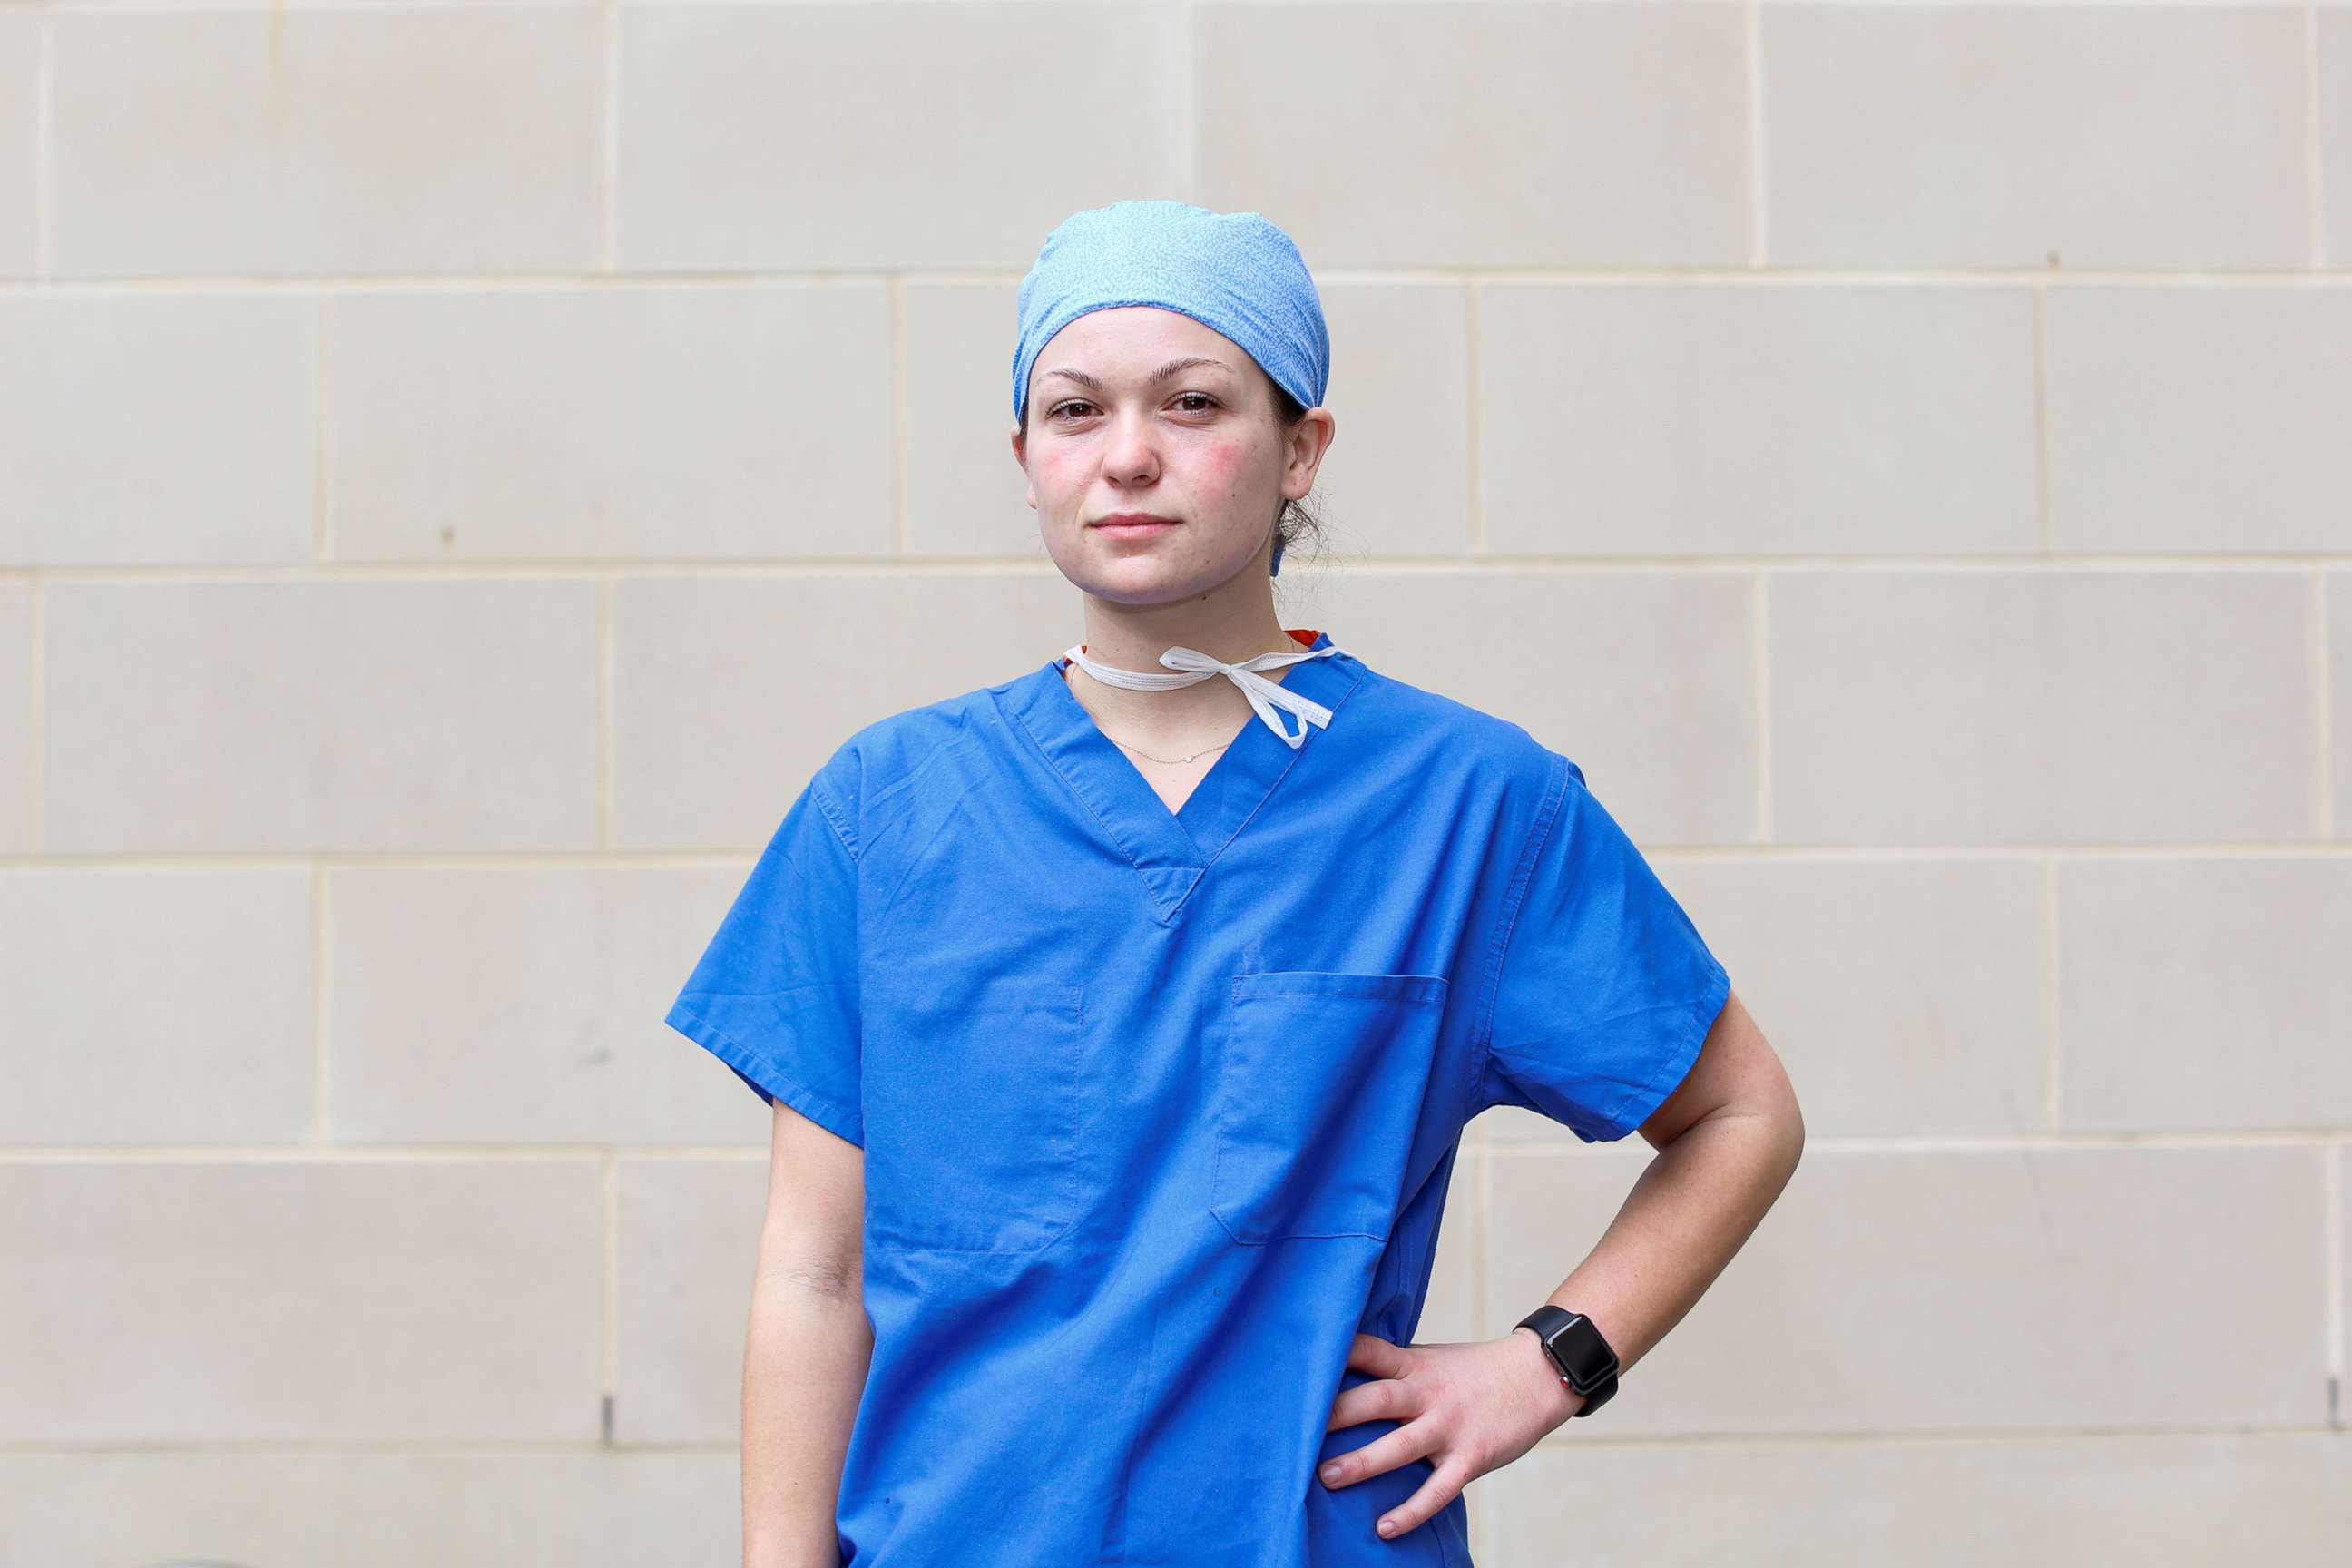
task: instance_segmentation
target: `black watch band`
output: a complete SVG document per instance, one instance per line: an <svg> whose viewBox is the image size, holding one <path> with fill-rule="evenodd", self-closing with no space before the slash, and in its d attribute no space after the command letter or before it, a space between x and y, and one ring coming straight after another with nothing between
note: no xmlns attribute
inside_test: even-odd
<svg viewBox="0 0 2352 1568"><path fill-rule="evenodd" d="M1615 1353L1589 1318L1546 1302L1514 1326L1532 1330L1564 1383L1584 1398L1574 1415L1580 1417L1598 1410L1617 1390L1619 1362Z"/></svg>

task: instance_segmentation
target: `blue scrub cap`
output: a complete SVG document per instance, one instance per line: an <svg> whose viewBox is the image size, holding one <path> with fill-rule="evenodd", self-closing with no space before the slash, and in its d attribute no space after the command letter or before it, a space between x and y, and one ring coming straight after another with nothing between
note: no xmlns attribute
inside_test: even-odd
<svg viewBox="0 0 2352 1568"><path fill-rule="evenodd" d="M1036 355L1052 338L1078 316L1101 309L1144 305L1169 310L1198 320L1244 349L1276 384L1306 408L1322 404L1328 375L1329 342L1318 291L1297 246L1281 228L1256 212L1224 214L1173 200L1123 200L1071 215L1049 235L1017 293L1018 333L1011 379L1014 418L1021 418ZM1278 572L1279 541L1271 567Z"/></svg>

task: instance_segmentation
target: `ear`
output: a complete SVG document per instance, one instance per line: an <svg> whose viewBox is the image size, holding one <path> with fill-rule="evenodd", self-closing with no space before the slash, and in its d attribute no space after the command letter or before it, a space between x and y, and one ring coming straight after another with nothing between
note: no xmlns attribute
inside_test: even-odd
<svg viewBox="0 0 2352 1568"><path fill-rule="evenodd" d="M1011 430L1011 444L1014 457L1025 475L1027 471L1025 450L1025 434L1022 426L1017 424ZM1033 510L1036 508L1034 480L1025 487L1024 500Z"/></svg>
<svg viewBox="0 0 2352 1568"><path fill-rule="evenodd" d="M1336 437L1336 420L1328 409L1319 405L1307 411L1289 438L1287 479L1297 486L1297 494L1289 499L1299 499L1310 491L1320 463Z"/></svg>

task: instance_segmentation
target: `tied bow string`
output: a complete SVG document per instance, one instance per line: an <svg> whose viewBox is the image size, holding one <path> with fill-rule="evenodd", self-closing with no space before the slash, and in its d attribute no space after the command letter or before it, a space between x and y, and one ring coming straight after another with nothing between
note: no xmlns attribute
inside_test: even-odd
<svg viewBox="0 0 2352 1568"><path fill-rule="evenodd" d="M1082 645L1073 645L1065 655L1102 682L1132 689L1167 689L1188 686L1221 674L1233 680L1248 700L1258 717L1294 750L1304 744L1307 725L1328 727L1332 710L1304 695L1255 672L1339 652L1337 644L1309 651L1264 653L1235 663L1226 663L1186 646L1171 646L1160 656L1160 662L1174 673L1138 672L1104 665L1087 658ZM1298 716L1300 723L1295 734L1278 716L1285 710Z"/></svg>

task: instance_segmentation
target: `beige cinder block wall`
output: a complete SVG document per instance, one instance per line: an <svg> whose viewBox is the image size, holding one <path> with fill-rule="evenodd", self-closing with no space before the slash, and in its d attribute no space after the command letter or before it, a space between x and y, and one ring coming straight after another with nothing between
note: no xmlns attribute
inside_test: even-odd
<svg viewBox="0 0 2352 1568"><path fill-rule="evenodd" d="M2352 8L2342 5L1288 4L0 5L0 1560L11 1564L725 1563L736 1552L736 1398L765 1113L658 1017L792 791L850 727L1041 662L1077 630L1076 597L1044 560L1003 437L1014 286L1046 230L1075 207L1144 194L1268 212L1297 236L1326 291L1340 437L1323 473L1338 556L1286 564L1283 609L1401 675L1514 717L1578 760L1696 917L1796 1077L1811 1134L1805 1169L1748 1248L1610 1409L1471 1489L1481 1563L2201 1562L2339 1562L2352 1492L2343 1403L2352 1052L2338 994L2352 919ZM1500 1111L1470 1128L1423 1339L1499 1335L1589 1248L1647 1154Z"/></svg>

